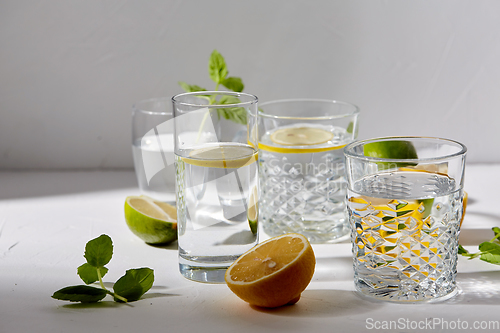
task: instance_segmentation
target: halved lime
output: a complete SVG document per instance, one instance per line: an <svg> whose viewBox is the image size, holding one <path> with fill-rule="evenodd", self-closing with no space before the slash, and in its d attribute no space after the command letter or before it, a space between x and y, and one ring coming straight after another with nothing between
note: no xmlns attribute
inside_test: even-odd
<svg viewBox="0 0 500 333"><path fill-rule="evenodd" d="M193 165L205 167L224 168L238 168L249 165L257 161L258 157L256 150L251 147L247 146L227 144L220 144L215 146L210 146L197 149L190 152L189 157L183 157L182 160L186 163Z"/></svg>
<svg viewBox="0 0 500 333"><path fill-rule="evenodd" d="M325 143L331 140L334 136L332 132L320 128L312 127L289 127L276 130L270 135L270 139L275 143L281 145L289 146L294 145L294 146L303 145L316 145L320 144Z"/></svg>
<svg viewBox="0 0 500 333"><path fill-rule="evenodd" d="M130 196L125 199L125 219L130 230L136 235L147 243L152 244L167 244L177 239L177 212L175 207L166 203L158 201L146 196Z"/></svg>
<svg viewBox="0 0 500 333"><path fill-rule="evenodd" d="M364 155L370 157L392 159L416 159L418 158L416 150L413 144L408 141L395 140L391 141L381 141L368 143L363 146ZM377 165L379 165L380 169L385 169L393 167L402 167L416 165L416 163L410 162L399 162L395 163L387 162L378 162Z"/></svg>

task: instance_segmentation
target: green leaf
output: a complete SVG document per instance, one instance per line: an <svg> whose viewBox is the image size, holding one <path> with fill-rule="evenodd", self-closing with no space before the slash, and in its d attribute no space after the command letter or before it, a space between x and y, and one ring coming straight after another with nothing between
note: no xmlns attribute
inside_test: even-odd
<svg viewBox="0 0 500 333"><path fill-rule="evenodd" d="M197 85L191 85L181 81L178 82L178 83L185 92L191 92L206 91L206 89L201 87Z"/></svg>
<svg viewBox="0 0 500 333"><path fill-rule="evenodd" d="M241 78L237 77L226 77L221 83L222 85L231 90L237 92L242 92L244 88L244 85Z"/></svg>
<svg viewBox="0 0 500 333"><path fill-rule="evenodd" d="M210 78L216 83L219 84L223 82L226 77L228 73L228 72L225 61L222 55L216 50L214 50L210 56L208 69Z"/></svg>
<svg viewBox="0 0 500 333"><path fill-rule="evenodd" d="M227 108L221 108L217 109L218 117L224 117L225 119L233 121L239 124L247 124L247 112L245 108L241 107L231 107ZM217 103L223 105L232 104L237 104L242 102L237 98L238 97L223 95Z"/></svg>
<svg viewBox="0 0 500 333"><path fill-rule="evenodd" d="M97 268L102 267L108 263L111 259L113 252L113 246L111 238L104 234L92 240L91 240L86 244L84 256L89 264Z"/></svg>
<svg viewBox="0 0 500 333"><path fill-rule="evenodd" d="M480 258L481 260L494 264L500 264L500 245L495 243L488 242L484 242L479 245L479 250L482 252Z"/></svg>
<svg viewBox="0 0 500 333"><path fill-rule="evenodd" d="M55 292L51 297L55 299L76 302L88 303L97 302L101 300L105 297L107 293L105 290L98 288L82 285L76 286L71 286L63 288Z"/></svg>
<svg viewBox="0 0 500 333"><path fill-rule="evenodd" d="M89 284L95 282L99 280L97 272L97 270L100 270L101 275L101 279L108 271L109 270L105 267L101 267L97 268L87 263L85 263L78 267L77 272L77 273L83 281L87 284Z"/></svg>
<svg viewBox="0 0 500 333"><path fill-rule="evenodd" d="M458 254L464 255L469 254L469 251L465 249L462 245L459 244L458 250Z"/></svg>
<svg viewBox="0 0 500 333"><path fill-rule="evenodd" d="M140 268L138 269L133 269L127 270L125 275L120 278L115 284L113 288L114 292L115 293L127 299L128 302L137 300L152 287L154 280L154 271L149 268ZM120 301L118 300L115 298L116 301Z"/></svg>

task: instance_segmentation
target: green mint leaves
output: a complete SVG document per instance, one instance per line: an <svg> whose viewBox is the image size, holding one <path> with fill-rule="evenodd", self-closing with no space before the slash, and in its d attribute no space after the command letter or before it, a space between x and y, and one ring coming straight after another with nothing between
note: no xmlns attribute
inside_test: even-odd
<svg viewBox="0 0 500 333"><path fill-rule="evenodd" d="M492 227L495 237L489 241L481 243L478 248L479 252L474 253L470 253L466 249L459 245L458 254L469 258L469 260L479 257L481 261L482 260L489 263L494 264L500 265L500 245L499 241L500 235L500 228L496 227Z"/></svg>
<svg viewBox="0 0 500 333"><path fill-rule="evenodd" d="M101 301L108 294L112 296L116 302L129 302L137 300L152 287L154 280L154 271L149 268L127 269L126 274L114 283L113 292L105 288L101 278L109 271L104 265L108 264L112 257L113 253L113 246L111 238L104 234L86 243L84 256L87 262L78 267L77 273L86 285L71 286L60 289L53 294L52 298L74 302L89 303ZM87 285L99 281L101 288L93 287Z"/></svg>
<svg viewBox="0 0 500 333"><path fill-rule="evenodd" d="M216 50L214 50L209 58L208 71L210 77L216 84L214 91L218 91L220 84L231 91L238 92L243 92L244 86L242 79L238 77L228 77L229 72L224 57ZM217 113L219 118L221 117L239 124L247 124L247 119L246 110L241 107L232 107L228 108L218 108ZM217 100L215 95L207 95L211 105L216 103L220 105L237 104L241 102L237 97L228 96L224 96ZM180 81L178 83L185 92L192 92L207 91L207 89L197 85L188 84L185 82Z"/></svg>

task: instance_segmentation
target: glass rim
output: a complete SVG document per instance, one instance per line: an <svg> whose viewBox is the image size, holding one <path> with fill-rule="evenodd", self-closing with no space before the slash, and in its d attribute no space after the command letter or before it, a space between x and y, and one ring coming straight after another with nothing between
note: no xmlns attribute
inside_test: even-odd
<svg viewBox="0 0 500 333"><path fill-rule="evenodd" d="M446 160L458 157L466 154L468 148L463 144L454 140L436 137L416 136L390 136L386 137L381 137L354 141L348 144L344 148L344 155L347 157L354 158L360 160L377 163L378 162L429 162ZM383 158L360 155L353 152L353 149L360 146L368 143L384 141L395 141L397 140L405 141L418 140L432 140L450 144L457 146L461 149L458 152L437 157L409 159Z"/></svg>
<svg viewBox="0 0 500 333"><path fill-rule="evenodd" d="M259 109L258 114L262 117L272 119L286 119L293 120L291 119L306 120L323 120L343 118L359 114L360 110L358 106L354 104L347 102L336 100L325 99L309 98L296 98L292 99L284 99L274 100L266 102L260 103L260 107L264 107L267 105L282 103L299 102L317 102L325 104L330 104L343 105L348 106L353 108L353 112L348 112L327 116L310 117L286 116L281 116L268 114L264 112Z"/></svg>
<svg viewBox="0 0 500 333"><path fill-rule="evenodd" d="M191 107L223 108L242 107L255 104L259 103L258 102L258 97L255 95L241 92L223 91L199 91L197 92L189 92L177 94L172 97L171 100L174 104L179 105ZM192 96L196 97L202 95L228 95L238 97L244 96L251 99L248 101L238 103L226 104L213 104L189 103L178 100L180 98L188 96Z"/></svg>
<svg viewBox="0 0 500 333"><path fill-rule="evenodd" d="M145 114L164 115L173 115L173 110L161 111L148 110L144 108L142 108L138 106L146 103L157 102L159 101L168 103L166 104L167 106L171 102L171 98L169 97L163 96L165 97L156 97L145 99L135 102L132 106L133 111L135 111L140 112Z"/></svg>

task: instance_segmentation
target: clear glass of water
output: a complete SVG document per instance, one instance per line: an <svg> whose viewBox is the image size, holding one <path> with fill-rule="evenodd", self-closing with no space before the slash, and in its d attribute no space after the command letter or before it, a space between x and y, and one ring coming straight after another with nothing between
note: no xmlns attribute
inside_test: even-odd
<svg viewBox="0 0 500 333"><path fill-rule="evenodd" d="M346 181L344 171L344 162L343 149L346 144L352 142L357 136L359 110L357 106L339 101L311 99L292 99L267 102L260 105L259 120L259 151L261 198L261 219L264 231L271 236L292 232L301 233L313 243L322 243L335 242L348 238L349 230L345 199Z"/></svg>
<svg viewBox="0 0 500 333"><path fill-rule="evenodd" d="M174 127L173 122L173 116L171 98L164 97L162 98L154 98L141 101L134 104L132 112L132 148L135 170L139 188L142 194L149 196L157 200L171 203L175 203L175 165L173 131Z"/></svg>
<svg viewBox="0 0 500 333"><path fill-rule="evenodd" d="M417 137L388 137L350 143L345 149L348 184L347 199L351 230L355 287L362 295L393 302L426 302L448 299L457 293L456 283L458 242L460 223L463 212L463 189L466 149L464 145L455 141L437 138Z"/></svg>
<svg viewBox="0 0 500 333"><path fill-rule="evenodd" d="M188 279L202 282L223 283L226 268L242 254L258 243L258 158L256 138L257 97L249 94L228 92L204 92L179 94L172 98L175 118L175 145L178 233L179 265L181 274Z"/></svg>

